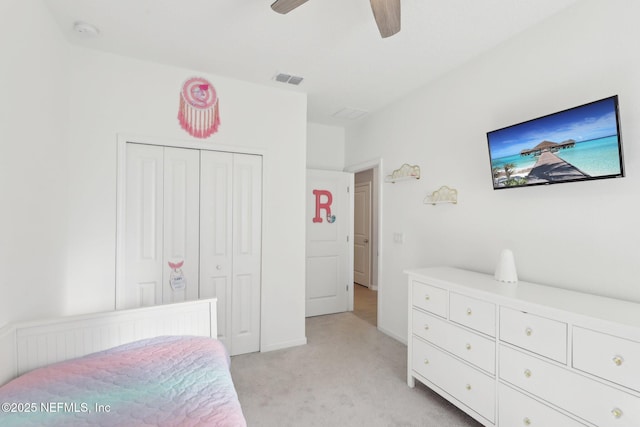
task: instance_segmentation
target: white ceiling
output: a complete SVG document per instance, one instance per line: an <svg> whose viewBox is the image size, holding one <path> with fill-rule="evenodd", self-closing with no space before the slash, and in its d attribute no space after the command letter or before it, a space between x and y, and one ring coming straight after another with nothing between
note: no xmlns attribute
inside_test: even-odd
<svg viewBox="0 0 640 427"><path fill-rule="evenodd" d="M125 55L308 94L308 118L311 122L347 126L353 121L331 117L334 113L346 107L373 112L533 25L580 0L402 0L402 30L396 35L383 40L379 35L368 0L311 0L285 16L271 11L271 0L43 0L67 37L74 44ZM100 37L93 39L81 38L72 28L75 21L84 21L100 28ZM305 81L298 87L276 82L272 78L279 72L303 76Z"/></svg>

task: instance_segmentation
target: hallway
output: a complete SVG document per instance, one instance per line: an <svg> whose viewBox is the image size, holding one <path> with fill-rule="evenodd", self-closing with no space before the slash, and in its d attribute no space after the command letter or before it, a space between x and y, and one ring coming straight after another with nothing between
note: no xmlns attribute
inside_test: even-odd
<svg viewBox="0 0 640 427"><path fill-rule="evenodd" d="M374 291L364 286L354 283L354 310L353 312L356 316L377 327L377 291Z"/></svg>

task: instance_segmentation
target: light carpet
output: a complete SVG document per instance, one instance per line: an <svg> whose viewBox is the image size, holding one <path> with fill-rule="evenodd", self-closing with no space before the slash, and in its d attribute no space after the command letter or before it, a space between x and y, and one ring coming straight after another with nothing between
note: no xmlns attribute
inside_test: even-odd
<svg viewBox="0 0 640 427"><path fill-rule="evenodd" d="M413 426L436 427L480 427L481 425L419 382L413 390L406 384L407 346L378 331L375 327L351 313L346 313L308 318L306 322L307 345L265 353L254 353L232 357L231 370L245 416L250 427L323 426Z"/></svg>

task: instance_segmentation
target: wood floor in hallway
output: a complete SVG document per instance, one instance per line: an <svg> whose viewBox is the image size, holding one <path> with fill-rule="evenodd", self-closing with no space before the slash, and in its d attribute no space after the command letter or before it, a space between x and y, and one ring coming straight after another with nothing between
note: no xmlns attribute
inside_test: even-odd
<svg viewBox="0 0 640 427"><path fill-rule="evenodd" d="M378 292L361 285L354 283L354 309L353 313L358 317L375 326L377 326L377 304Z"/></svg>

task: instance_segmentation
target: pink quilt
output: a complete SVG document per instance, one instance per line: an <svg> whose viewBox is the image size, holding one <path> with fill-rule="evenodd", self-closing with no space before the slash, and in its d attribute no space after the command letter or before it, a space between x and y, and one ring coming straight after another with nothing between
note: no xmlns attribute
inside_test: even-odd
<svg viewBox="0 0 640 427"><path fill-rule="evenodd" d="M223 345L215 339L189 336L165 336L135 342L79 358L58 363L29 372L0 387L0 426L213 426L238 427L246 424L229 369L230 359Z"/></svg>

